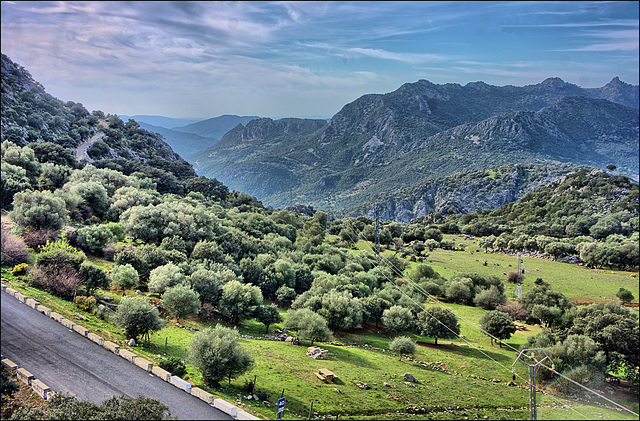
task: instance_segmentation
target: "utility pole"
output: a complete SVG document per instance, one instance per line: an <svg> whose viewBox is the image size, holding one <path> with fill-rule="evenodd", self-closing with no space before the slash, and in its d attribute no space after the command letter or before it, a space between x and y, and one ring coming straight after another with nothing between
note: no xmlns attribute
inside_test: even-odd
<svg viewBox="0 0 640 421"><path fill-rule="evenodd" d="M522 293L521 286L522 275L521 268L521 254L519 251L517 254L518 261L517 278L517 299L521 298Z"/></svg>
<svg viewBox="0 0 640 421"><path fill-rule="evenodd" d="M375 206L375 216L376 220L375 231L375 255L377 259L378 265L380 262L380 248L379 227L379 210L377 204Z"/></svg>
<svg viewBox="0 0 640 421"><path fill-rule="evenodd" d="M520 362L528 367L529 381L530 403L530 420L537 420L536 384L536 376L539 368L545 360L549 360L552 364L552 371L555 371L555 366L543 348L536 348L534 349L523 349L514 362L512 366L512 371L515 381L515 363ZM537 360L535 356L536 352L544 354L544 358Z"/></svg>

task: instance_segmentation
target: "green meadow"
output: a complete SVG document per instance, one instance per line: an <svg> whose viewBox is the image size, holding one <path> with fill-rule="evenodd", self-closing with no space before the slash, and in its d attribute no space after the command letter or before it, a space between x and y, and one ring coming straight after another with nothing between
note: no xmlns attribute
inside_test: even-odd
<svg viewBox="0 0 640 421"><path fill-rule="evenodd" d="M525 331L518 330L501 348L478 330L478 321L486 311L480 308L430 301L424 306L444 306L452 310L460 321L462 338L434 342L433 338L410 335L418 344L416 355L399 357L388 350L392 337L383 329L370 328L336 335L331 343L313 344L329 351L329 360L315 360L305 355L309 342L295 346L284 342L241 338L241 343L253 356L255 363L251 370L229 383L225 381L216 388L204 387L200 372L187 364L187 380L261 418L276 419L275 402L284 394L287 403L284 419L335 419L491 419L528 419L529 413L528 375L523 364L516 364L516 386L506 386L512 379L511 370L519 348L529 336L541 331L539 326L527 326ZM578 266L524 256L525 279L523 294L539 277L577 303L617 301L615 294L620 287L638 291L637 273L588 269ZM516 256L486 253L472 240L457 236L446 236L464 251L433 250L424 261L446 278L460 272L475 272L507 279L505 274L517 267ZM546 419L636 419L628 412L620 411L607 402L572 400L564 397L538 393L538 418ZM119 328L77 309L73 304L28 286L2 268L3 283L39 300L67 317L81 314L89 320L83 323L92 331L124 345L124 336ZM155 361L165 356L183 357L194 332L168 323L167 327L151 335L150 342L131 348L135 352ZM240 334L258 337L264 336L265 326L253 319L236 326ZM206 323L196 318L188 318L182 324L199 330L220 322L216 320ZM615 400L638 412L637 398L621 395ZM324 382L315 375L323 367L337 375L337 380ZM109 295L118 303L121 292L99 291L103 295ZM410 384L404 378L404 373L411 373L418 381ZM507 296L515 296L515 286L507 284ZM107 268L110 263L96 258L95 263ZM359 242L356 248L369 251L367 243ZM270 325L270 331L282 328L283 323ZM253 390L260 399L246 399ZM281 315L286 319L286 311L281 309ZM251 385L255 378L255 390Z"/></svg>

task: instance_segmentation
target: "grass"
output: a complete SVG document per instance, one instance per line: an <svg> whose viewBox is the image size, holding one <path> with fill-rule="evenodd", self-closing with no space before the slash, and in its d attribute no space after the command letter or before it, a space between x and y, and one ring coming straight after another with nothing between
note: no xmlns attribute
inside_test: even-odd
<svg viewBox="0 0 640 421"><path fill-rule="evenodd" d="M599 302L621 302L615 295L621 287L633 291L639 291L638 272L633 272L616 270L590 269L583 266L530 257L522 257L525 273L522 290L523 295L534 286L534 282L538 277L550 284L554 291L560 292L577 304L587 304ZM438 249L431 251L425 261L429 265L441 275L447 279L460 272L474 272L483 275L494 275L505 281L508 272L517 269L517 257L503 254L487 253L477 245L477 240L466 239L462 236L452 235L445 235L445 240L455 241L457 248L464 248L464 252ZM516 286L512 284L506 284L506 291L508 297L516 297ZM633 302L637 305L640 293L636 295Z"/></svg>
<svg viewBox="0 0 640 421"><path fill-rule="evenodd" d="M319 416L349 419L421 419L502 418L526 419L529 415L525 366L516 365L517 381L523 388L509 387L505 385L511 378L510 370L516 356L515 350L525 343L527 337L540 331L539 327L527 326L528 331L517 331L506 343L512 348L495 345L477 329L479 319L485 313L483 309L447 303L446 307L454 311L460 322L463 339L439 340L437 347L431 338L412 335L419 345L413 360L396 356L386 351L393 338L383 329L370 329L336 335L335 342L347 345L318 344L329 351L330 360L314 360L306 356L307 343L297 346L278 341L239 339L256 362L252 369L229 384L225 382L215 389L205 387L198 370L188 364L186 378L194 384L251 412L273 420L276 416L275 403L283 391L287 399L286 420L307 418L313 402L313 412ZM540 259L524 258L525 275L524 294L538 276L576 302L594 302L602 300L617 300L615 294L621 286L637 292L638 282L629 272L594 270ZM425 262L447 278L459 272L474 272L506 278L506 273L517 265L515 257L479 252L475 241L455 236L445 236L465 251L433 250ZM627 413L547 395L539 395L540 408L537 413L540 419L631 419ZM97 333L118 341L124 341L120 329L79 310L71 303L25 285L21 280L13 277L3 267L3 282L29 296L36 297L44 304L68 318L79 312L89 319L84 325ZM182 358L194 332L168 323L164 329L151 335L149 344L133 347L133 351L156 362L165 355ZM264 325L254 320L248 320L237 327L242 335L264 336ZM321 368L328 368L340 378L336 383L323 383L314 375ZM204 322L195 318L187 318L181 324L201 330L220 321ZM242 399L249 393L244 386L255 378L257 392L262 396L259 401ZM419 381L414 388L408 387L403 378L405 372L411 372ZM116 304L121 298L121 292L100 291L100 295L110 295ZM619 401L637 410L637 401L632 398ZM356 246L358 250L371 251L367 243L359 241ZM91 260L107 270L110 263L99 259ZM365 390L357 386L355 382L366 383L372 388ZM283 328L282 322L270 326L270 331ZM507 285L508 294L515 295L515 286ZM442 304L428 301L424 307ZM281 315L286 319L286 310L280 309ZM426 367L418 362L430 363Z"/></svg>

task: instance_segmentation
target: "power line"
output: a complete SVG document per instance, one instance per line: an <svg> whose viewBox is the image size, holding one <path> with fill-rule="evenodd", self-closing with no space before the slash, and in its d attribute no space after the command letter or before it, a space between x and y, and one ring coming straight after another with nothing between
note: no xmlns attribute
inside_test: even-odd
<svg viewBox="0 0 640 421"><path fill-rule="evenodd" d="M466 322L486 335L517 352L519 351L508 344L497 338L464 318L432 296L425 291L418 285L413 282L388 259L386 259L392 271L399 273L403 279L407 279L407 282L415 289L423 294L427 299L431 299L443 307L453 312L458 317ZM638 414L611 400L577 382L550 368L543 364L540 364L545 368L565 379L590 392L601 398L638 417ZM432 316L435 320L449 330L456 336L464 340L468 344L504 368L507 368L496 360L491 357L483 351L473 345L460 335L456 333L438 319ZM391 280L384 274L385 278L397 289L423 310L425 310L422 304L418 303L410 296L403 291ZM357 231L357 226L352 227ZM348 234L352 241L354 239ZM357 238L359 239L359 235L357 232ZM367 240L367 244L371 247Z"/></svg>

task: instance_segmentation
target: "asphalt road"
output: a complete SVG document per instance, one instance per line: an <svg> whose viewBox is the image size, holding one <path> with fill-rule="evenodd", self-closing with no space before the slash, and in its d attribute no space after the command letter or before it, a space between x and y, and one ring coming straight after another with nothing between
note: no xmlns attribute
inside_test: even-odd
<svg viewBox="0 0 640 421"><path fill-rule="evenodd" d="M134 398L140 395L159 400L168 406L172 415L185 420L229 420L233 418L202 401L139 368L91 341L68 329L48 317L2 292L0 304L1 314L0 346L3 357L11 360L31 373L56 392L75 396L79 399L93 402L97 404L113 396L125 395Z"/></svg>

